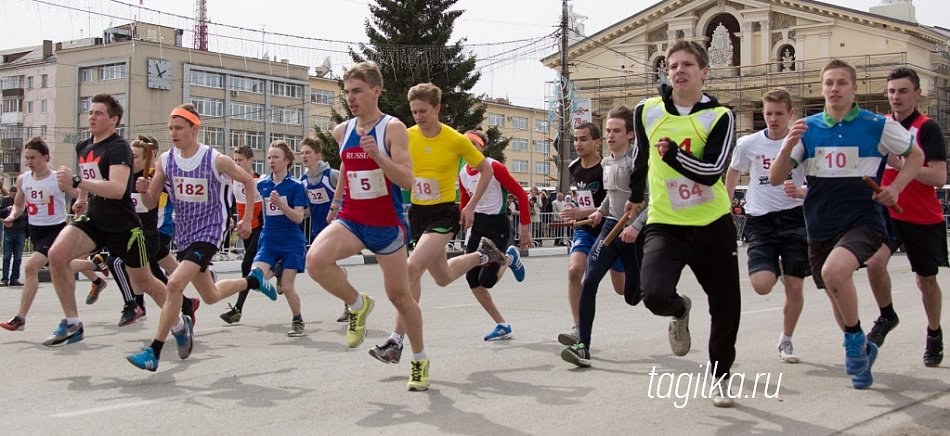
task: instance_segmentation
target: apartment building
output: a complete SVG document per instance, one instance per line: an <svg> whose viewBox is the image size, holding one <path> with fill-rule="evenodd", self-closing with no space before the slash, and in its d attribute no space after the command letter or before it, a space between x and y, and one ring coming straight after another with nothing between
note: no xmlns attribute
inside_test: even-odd
<svg viewBox="0 0 950 436"><path fill-rule="evenodd" d="M55 85L56 63L52 41L43 41L43 44L35 46L0 50L0 88L2 88L2 106L0 114L0 171L8 187L22 169L21 154L23 144L30 138L37 135L45 137L51 134L55 125Z"/></svg>
<svg viewBox="0 0 950 436"><path fill-rule="evenodd" d="M482 127L486 130L493 126L499 129L503 137L510 138L510 142L505 151L507 160L505 164L512 175L523 187L556 187L558 174L557 166L558 154L554 140L556 129L552 129L547 110L513 105L505 98L486 98L481 102L487 107L485 120Z"/></svg>

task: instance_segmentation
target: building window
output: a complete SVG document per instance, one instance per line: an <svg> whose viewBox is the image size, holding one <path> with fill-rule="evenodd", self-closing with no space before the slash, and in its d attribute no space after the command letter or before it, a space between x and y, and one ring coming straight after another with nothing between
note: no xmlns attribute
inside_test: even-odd
<svg viewBox="0 0 950 436"><path fill-rule="evenodd" d="M500 114L489 113L488 118L488 124L491 126L504 127L504 115Z"/></svg>
<svg viewBox="0 0 950 436"><path fill-rule="evenodd" d="M512 128L522 130L528 130L528 118L524 117L512 116Z"/></svg>
<svg viewBox="0 0 950 436"><path fill-rule="evenodd" d="M334 126L332 119L330 117L320 116L315 116L313 120L314 121L314 125L323 131L331 131Z"/></svg>
<svg viewBox="0 0 950 436"><path fill-rule="evenodd" d="M264 116L265 106L261 104L257 104L244 102L231 102L231 117L235 119L243 119L260 121L264 121Z"/></svg>
<svg viewBox="0 0 950 436"><path fill-rule="evenodd" d="M540 162L535 162L535 174L545 175L549 174L550 170L550 162L542 161Z"/></svg>
<svg viewBox="0 0 950 436"><path fill-rule="evenodd" d="M113 96L122 107L125 108L127 104L126 94L113 94Z"/></svg>
<svg viewBox="0 0 950 436"><path fill-rule="evenodd" d="M311 102L316 104L331 105L333 104L334 96L334 92L325 90L311 89Z"/></svg>
<svg viewBox="0 0 950 436"><path fill-rule="evenodd" d="M527 151L527 140L525 139L521 139L513 138L511 141L512 150L517 151Z"/></svg>
<svg viewBox="0 0 950 436"><path fill-rule="evenodd" d="M274 81L271 86L273 95L278 96L294 98L298 98L302 97L303 93L303 88L301 85L297 85Z"/></svg>
<svg viewBox="0 0 950 436"><path fill-rule="evenodd" d="M48 107L48 101L44 99L45 100L41 100L40 108L40 112L43 113L47 113Z"/></svg>
<svg viewBox="0 0 950 436"><path fill-rule="evenodd" d="M47 133L48 129L46 125L41 125L40 130L40 136L45 138L47 135Z"/></svg>
<svg viewBox="0 0 950 436"><path fill-rule="evenodd" d="M303 139L299 136L280 134L271 134L271 144L275 141L282 140L286 142L290 146L293 151L298 151L298 144Z"/></svg>
<svg viewBox="0 0 950 436"><path fill-rule="evenodd" d="M79 70L80 82L84 83L93 81L93 73L92 68L82 68Z"/></svg>
<svg viewBox="0 0 950 436"><path fill-rule="evenodd" d="M272 112L272 121L275 123L298 125L302 125L303 112L301 109L287 108L275 108Z"/></svg>
<svg viewBox="0 0 950 436"><path fill-rule="evenodd" d="M195 97L191 97L191 103L195 105L200 116L220 117L224 116L224 101L219 99Z"/></svg>
<svg viewBox="0 0 950 436"><path fill-rule="evenodd" d="M84 97L80 99L80 113L86 113L90 110L91 104L91 97Z"/></svg>
<svg viewBox="0 0 950 436"><path fill-rule="evenodd" d="M516 160L512 160L512 172L517 173L528 173L528 161L524 160L520 160L514 159Z"/></svg>
<svg viewBox="0 0 950 436"><path fill-rule="evenodd" d="M189 77L189 84L197 86L208 87L222 89L224 88L224 75L198 70L191 70Z"/></svg>
<svg viewBox="0 0 950 436"><path fill-rule="evenodd" d="M29 101L27 103L27 111L25 111L29 114L32 114L33 112L33 103L35 102Z"/></svg>
<svg viewBox="0 0 950 436"><path fill-rule="evenodd" d="M231 76L231 90L244 91L254 93L264 93L264 80L250 78L239 76Z"/></svg>
<svg viewBox="0 0 950 436"><path fill-rule="evenodd" d="M2 87L2 90L14 89L18 89L22 88L23 76L10 76L4 77L0 81L0 87Z"/></svg>
<svg viewBox="0 0 950 436"><path fill-rule="evenodd" d="M12 98L4 98L3 101L2 112L6 113L11 112L21 112L23 100L17 97Z"/></svg>
<svg viewBox="0 0 950 436"><path fill-rule="evenodd" d="M542 141L535 140L533 143L534 152L542 153L545 154L549 154L550 145L550 141Z"/></svg>
<svg viewBox="0 0 950 436"><path fill-rule="evenodd" d="M199 135L198 139L200 143L211 146L224 146L224 128L204 127L199 130Z"/></svg>
<svg viewBox="0 0 950 436"><path fill-rule="evenodd" d="M257 132L247 131L244 135L244 144L242 145L247 145L253 149L263 149L264 145L264 132ZM261 164L263 165L263 161Z"/></svg>
<svg viewBox="0 0 950 436"><path fill-rule="evenodd" d="M42 76L41 74L41 88L47 88L48 86L48 76L47 74L43 74Z"/></svg>
<svg viewBox="0 0 950 436"><path fill-rule="evenodd" d="M99 80L104 80L121 79L126 77L126 65L123 63L118 63L116 64L104 65L99 67Z"/></svg>
<svg viewBox="0 0 950 436"><path fill-rule="evenodd" d="M264 162L255 160L252 164L252 168L255 173L258 174L264 174Z"/></svg>
<svg viewBox="0 0 950 436"><path fill-rule="evenodd" d="M535 119L535 130L539 132L548 133L550 130L549 122L546 120Z"/></svg>
<svg viewBox="0 0 950 436"><path fill-rule="evenodd" d="M32 76L28 76L26 80L27 84L27 89L33 89L34 85L34 77Z"/></svg>

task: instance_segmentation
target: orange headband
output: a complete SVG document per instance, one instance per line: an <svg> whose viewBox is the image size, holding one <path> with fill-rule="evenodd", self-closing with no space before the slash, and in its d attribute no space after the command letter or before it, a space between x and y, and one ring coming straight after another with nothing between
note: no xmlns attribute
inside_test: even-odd
<svg viewBox="0 0 950 436"><path fill-rule="evenodd" d="M465 133L464 135L465 137L477 143L478 144L483 148L485 147L484 141L477 135L472 133Z"/></svg>
<svg viewBox="0 0 950 436"><path fill-rule="evenodd" d="M200 127L201 123L199 118L191 112L185 109L177 107L171 111L170 117L178 116L183 118L187 120L197 127Z"/></svg>

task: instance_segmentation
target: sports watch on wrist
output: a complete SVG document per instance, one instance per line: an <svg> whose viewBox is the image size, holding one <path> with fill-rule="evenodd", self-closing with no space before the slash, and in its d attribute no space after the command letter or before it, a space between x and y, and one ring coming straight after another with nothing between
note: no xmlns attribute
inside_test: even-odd
<svg viewBox="0 0 950 436"><path fill-rule="evenodd" d="M72 183L73 189L78 188L78 185L81 183L82 179L79 175L74 175L72 178L73 185Z"/></svg>

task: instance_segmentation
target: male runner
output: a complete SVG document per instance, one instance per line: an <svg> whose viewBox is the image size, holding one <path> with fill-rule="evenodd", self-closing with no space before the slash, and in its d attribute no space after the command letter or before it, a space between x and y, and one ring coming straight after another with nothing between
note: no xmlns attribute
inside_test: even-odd
<svg viewBox="0 0 950 436"><path fill-rule="evenodd" d="M253 176L254 182L253 186L246 186L237 181L231 180L231 191L234 197L238 215L242 217L247 206L248 196L253 197L251 232L249 237L243 240L244 253L241 265L242 277L248 277L252 268L253 260L257 254L261 231L263 204L263 198L255 186L260 179L260 175L253 171L253 164L255 159L253 150L249 146L243 145L234 149L233 156L234 161L237 166ZM221 314L220 318L229 324L240 322L244 306L249 290L245 289L239 292L237 302L232 307L229 303L229 310Z"/></svg>

